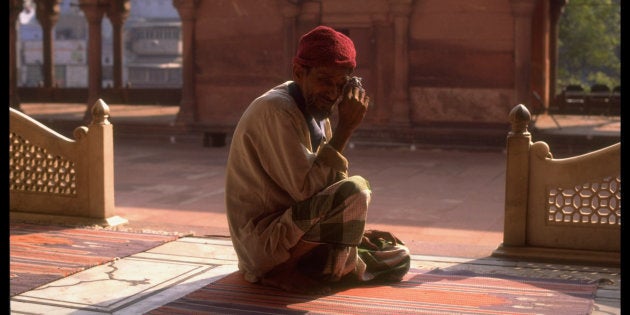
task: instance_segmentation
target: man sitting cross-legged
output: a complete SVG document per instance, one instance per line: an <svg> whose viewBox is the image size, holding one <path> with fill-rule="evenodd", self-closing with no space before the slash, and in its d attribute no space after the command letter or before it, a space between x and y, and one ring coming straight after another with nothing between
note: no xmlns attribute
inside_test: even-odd
<svg viewBox="0 0 630 315"><path fill-rule="evenodd" d="M293 63L293 80L276 86L254 100L240 118L231 141L226 174L226 208L232 241L239 260L239 267L246 280L294 292L319 294L329 292L331 283L344 279L361 282L378 280L399 281L409 268L409 253L406 247L390 233L379 231L364 231L371 192L368 181L362 176L348 176L348 160L343 154L351 136L362 121L368 108L369 98L359 79L352 76L356 63L356 51L351 38L329 27L319 26L302 36ZM338 115L334 131L329 118L335 108Z"/></svg>

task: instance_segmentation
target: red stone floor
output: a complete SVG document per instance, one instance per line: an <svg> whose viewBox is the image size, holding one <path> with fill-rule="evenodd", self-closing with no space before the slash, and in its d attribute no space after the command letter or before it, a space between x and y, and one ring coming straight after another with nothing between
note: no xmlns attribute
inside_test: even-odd
<svg viewBox="0 0 630 315"><path fill-rule="evenodd" d="M350 162L350 174L362 175L370 181L373 193L368 216L367 228L391 231L409 246L412 254L472 258L487 257L501 244L503 232L506 155L503 148L476 150L468 148L452 149L429 147L388 146L382 145L356 145L345 152ZM229 237L224 206L224 177L228 147L204 147L199 137L175 132L171 135L149 131L115 138L114 148L115 164L115 196L116 214L130 221L118 229L200 236L208 235ZM171 124L177 111L177 107L151 106L117 106L111 105L111 119L116 135L116 124L151 118L154 124ZM47 104L22 104L23 111L45 124L64 119L75 119L83 115L83 106L51 106ZM588 126L589 130L598 128L618 136L621 122L618 118L585 118L582 122L564 119L559 122L565 126ZM538 118L538 123L547 128L560 130L550 118L546 116Z"/></svg>

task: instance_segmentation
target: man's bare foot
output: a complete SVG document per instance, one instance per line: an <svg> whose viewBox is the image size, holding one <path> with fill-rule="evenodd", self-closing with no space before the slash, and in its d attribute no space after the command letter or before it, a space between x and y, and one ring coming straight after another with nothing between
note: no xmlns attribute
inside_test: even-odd
<svg viewBox="0 0 630 315"><path fill-rule="evenodd" d="M279 288L289 292L304 294L315 295L329 294L331 292L331 288L323 283L309 277L294 269L288 268L276 268L265 275L259 282L263 285Z"/></svg>

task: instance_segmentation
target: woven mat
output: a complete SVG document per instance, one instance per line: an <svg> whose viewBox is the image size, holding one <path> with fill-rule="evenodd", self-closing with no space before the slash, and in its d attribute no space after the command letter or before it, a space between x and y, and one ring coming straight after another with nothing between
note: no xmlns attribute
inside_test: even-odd
<svg viewBox="0 0 630 315"><path fill-rule="evenodd" d="M437 270L411 269L402 282L393 284L365 286L339 290L334 294L323 296L311 296L294 294L254 284L246 283L239 272L233 273L196 291L147 313L152 315L169 314L379 314L546 314L561 315L590 314L592 308L596 285L576 282L540 279L505 277L497 275L481 275L470 273L455 273Z"/></svg>
<svg viewBox="0 0 630 315"><path fill-rule="evenodd" d="M98 229L89 229L14 223L10 223L10 296L22 293L86 269L123 257L142 252L167 242L177 239L177 236L122 232Z"/></svg>

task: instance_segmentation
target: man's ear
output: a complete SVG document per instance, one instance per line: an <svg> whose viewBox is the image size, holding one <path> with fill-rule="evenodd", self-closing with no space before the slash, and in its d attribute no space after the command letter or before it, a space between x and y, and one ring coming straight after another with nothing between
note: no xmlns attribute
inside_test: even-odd
<svg viewBox="0 0 630 315"><path fill-rule="evenodd" d="M294 62L292 70L293 74L293 80L299 82L303 80L305 75L306 75L306 69L302 66Z"/></svg>

